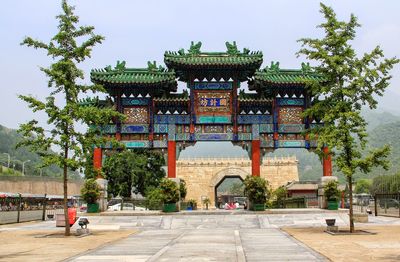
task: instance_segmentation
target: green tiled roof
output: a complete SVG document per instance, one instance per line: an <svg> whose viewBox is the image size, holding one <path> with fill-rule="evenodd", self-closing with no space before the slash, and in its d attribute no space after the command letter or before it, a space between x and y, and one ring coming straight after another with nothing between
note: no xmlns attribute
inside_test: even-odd
<svg viewBox="0 0 400 262"><path fill-rule="evenodd" d="M168 70L161 67L157 67L155 63L148 63L148 68L125 68L125 62L120 63L118 60L117 66L113 69L109 66L103 69L93 69L91 72L91 80L95 83L104 85L106 89L111 88L122 86L125 87L152 87L171 90L176 90L177 83L175 74L173 70Z"/></svg>
<svg viewBox="0 0 400 262"><path fill-rule="evenodd" d="M246 48L241 51L239 51L234 41L231 45L228 41L226 44L227 48L226 52L200 52L201 42L194 44L193 41L190 48L186 53L184 49L182 49L177 52L173 52L169 51L165 52L164 57L165 64L170 68L174 69L177 71L189 69L230 69L235 70L239 69L246 70L255 70L259 68L263 61L263 56L262 52L251 52Z"/></svg>
<svg viewBox="0 0 400 262"><path fill-rule="evenodd" d="M279 62L275 63L272 62L270 67L266 67L265 69L255 72L253 82L259 85L303 85L310 81L315 81L322 82L326 79L321 75L317 73L307 64L302 63L302 69L279 69Z"/></svg>

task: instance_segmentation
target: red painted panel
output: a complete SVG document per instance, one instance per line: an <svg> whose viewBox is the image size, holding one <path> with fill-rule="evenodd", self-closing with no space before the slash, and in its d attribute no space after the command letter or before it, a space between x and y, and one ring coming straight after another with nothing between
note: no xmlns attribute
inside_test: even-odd
<svg viewBox="0 0 400 262"><path fill-rule="evenodd" d="M260 176L260 140L252 140L252 176Z"/></svg>
<svg viewBox="0 0 400 262"><path fill-rule="evenodd" d="M168 141L168 178L176 178L176 142L174 141Z"/></svg>
<svg viewBox="0 0 400 262"><path fill-rule="evenodd" d="M324 154L323 161L323 176L332 176L332 160L330 152L329 154L329 149L328 147L324 147L323 150Z"/></svg>
<svg viewBox="0 0 400 262"><path fill-rule="evenodd" d="M96 148L94 149L93 160L93 165L94 169L99 170L101 169L102 165L102 149L100 148Z"/></svg>

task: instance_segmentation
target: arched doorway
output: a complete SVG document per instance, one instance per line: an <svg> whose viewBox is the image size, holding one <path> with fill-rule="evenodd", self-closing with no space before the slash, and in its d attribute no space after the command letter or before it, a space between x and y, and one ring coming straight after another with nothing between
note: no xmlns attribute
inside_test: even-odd
<svg viewBox="0 0 400 262"><path fill-rule="evenodd" d="M216 174L213 178L211 182L211 186L213 187L214 191L214 203L216 208L221 208L223 204L236 201L234 199L240 197L243 199L244 194L243 193L243 181L249 174L242 169L235 167L229 167L222 170Z"/></svg>

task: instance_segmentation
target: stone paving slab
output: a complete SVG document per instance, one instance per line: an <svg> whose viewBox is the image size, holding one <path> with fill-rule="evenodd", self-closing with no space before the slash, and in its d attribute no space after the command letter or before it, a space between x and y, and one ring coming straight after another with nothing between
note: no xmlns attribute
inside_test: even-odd
<svg viewBox="0 0 400 262"><path fill-rule="evenodd" d="M169 230L150 230L142 232L110 245L73 259L73 261L174 261L262 261L326 261L326 259L306 247L278 229L235 229L217 228L219 229Z"/></svg>

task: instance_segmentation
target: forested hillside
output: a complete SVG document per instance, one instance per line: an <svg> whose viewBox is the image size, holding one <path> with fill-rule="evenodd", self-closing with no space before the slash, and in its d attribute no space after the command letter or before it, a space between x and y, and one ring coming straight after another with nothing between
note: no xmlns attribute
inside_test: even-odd
<svg viewBox="0 0 400 262"><path fill-rule="evenodd" d="M26 148L20 148L16 149L15 146L22 137L15 131L17 130L10 129L0 125L0 166L7 166L8 158L7 154L10 154L11 158L10 165L11 172L6 172L9 171L5 168L2 168L0 175L20 175L22 170L22 162L27 160L31 160L25 163L25 175L30 176L39 176L42 172L42 176L49 176L54 177L61 176L62 170L55 166L48 167L41 170L37 167L40 163L40 157L35 153L31 152ZM71 172L71 176L78 178L79 174L75 172ZM12 172L12 170L16 170L16 172Z"/></svg>
<svg viewBox="0 0 400 262"><path fill-rule="evenodd" d="M381 147L386 144L391 145L391 154L389 158L391 165L390 169L386 171L381 168L376 168L370 173L366 175L358 172L354 177L356 180L360 178L372 178L379 175L386 174L395 174L400 172L400 117L386 112L377 113L375 112L364 112L363 114L368 123L369 123L368 128L369 137L368 138L370 147ZM296 155L299 161L299 171L301 180L318 180L322 175L322 167L319 158L313 153L306 150L294 149L287 149L285 150L278 150L273 153L277 155ZM341 182L344 182L344 176L334 171L334 175L338 176Z"/></svg>

